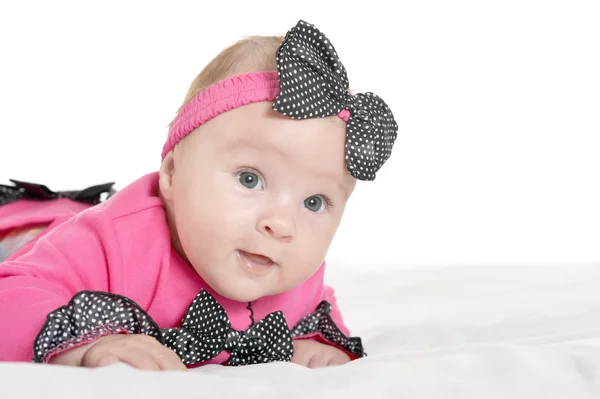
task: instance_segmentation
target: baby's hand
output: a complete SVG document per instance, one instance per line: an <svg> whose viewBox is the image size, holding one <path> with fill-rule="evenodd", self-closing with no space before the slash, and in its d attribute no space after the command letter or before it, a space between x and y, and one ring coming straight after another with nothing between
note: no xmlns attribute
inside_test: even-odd
<svg viewBox="0 0 600 399"><path fill-rule="evenodd" d="M350 360L349 356L338 348L308 339L293 340L294 354L290 362L311 368L316 368L329 366L340 365L349 362Z"/></svg>
<svg viewBox="0 0 600 399"><path fill-rule="evenodd" d="M117 334L99 338L88 344L68 350L51 358L49 363L74 366L89 367L101 367L116 363L125 363L135 368L147 370L188 370L174 351L160 344L157 340L150 336L138 334L130 335Z"/></svg>

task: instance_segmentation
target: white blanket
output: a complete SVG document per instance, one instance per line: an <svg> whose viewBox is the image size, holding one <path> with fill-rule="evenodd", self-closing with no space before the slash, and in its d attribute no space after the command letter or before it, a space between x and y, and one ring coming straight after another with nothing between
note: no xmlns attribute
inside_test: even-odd
<svg viewBox="0 0 600 399"><path fill-rule="evenodd" d="M20 397L61 398L249 398L487 398L600 398L600 265L498 266L399 269L368 267L347 270L337 267L330 269L329 279L335 286L347 323L354 333L363 337L369 357L338 367L312 370L289 364L270 364L235 368L210 365L187 373L138 371L123 365L117 365L102 369L78 369L44 365L0 363L0 398Z"/></svg>

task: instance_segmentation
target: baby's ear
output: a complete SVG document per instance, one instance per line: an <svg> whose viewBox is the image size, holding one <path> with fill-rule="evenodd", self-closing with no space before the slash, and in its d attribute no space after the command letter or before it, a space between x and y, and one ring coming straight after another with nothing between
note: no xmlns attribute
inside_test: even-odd
<svg viewBox="0 0 600 399"><path fill-rule="evenodd" d="M164 200L172 201L173 181L173 176L175 172L174 151L172 150L167 153L162 162L159 172L159 189Z"/></svg>

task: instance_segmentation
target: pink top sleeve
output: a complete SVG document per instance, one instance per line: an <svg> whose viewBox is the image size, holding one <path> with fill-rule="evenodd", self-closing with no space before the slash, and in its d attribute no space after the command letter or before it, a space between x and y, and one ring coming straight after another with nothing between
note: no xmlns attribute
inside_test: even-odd
<svg viewBox="0 0 600 399"><path fill-rule="evenodd" d="M49 313L58 308L67 304L78 291L86 290L109 291L108 257L113 262L118 262L119 256L112 256L111 252L119 252L116 236L111 233L112 228L107 219L89 217L92 213L84 212L60 225L38 240L31 250L19 257L0 264L0 318L2 325L0 332L0 361L31 361L34 357L33 344Z"/></svg>

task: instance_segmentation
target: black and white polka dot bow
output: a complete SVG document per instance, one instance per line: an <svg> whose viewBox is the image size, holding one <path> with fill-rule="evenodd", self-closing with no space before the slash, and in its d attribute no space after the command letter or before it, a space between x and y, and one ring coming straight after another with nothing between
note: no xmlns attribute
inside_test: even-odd
<svg viewBox="0 0 600 399"><path fill-rule="evenodd" d="M230 320L221 305L206 291L202 290L196 297L184 317L180 328L170 328L161 330L163 344L176 352L184 364L192 364L212 359L224 350L230 353L229 365L234 366L281 361L290 361L293 355L292 337L282 312L274 312L244 331L237 331L231 328Z"/></svg>
<svg viewBox="0 0 600 399"><path fill-rule="evenodd" d="M273 104L273 110L295 119L299 119L337 115L346 108L350 114L347 122L346 145L346 166L351 175L360 180L374 180L376 173L391 155L392 148L397 136L397 124L389 107L382 99L373 93L354 93L350 91L346 70L339 58L335 49L326 36L313 25L301 20L298 24L287 33L277 52L277 64L280 92Z"/></svg>

